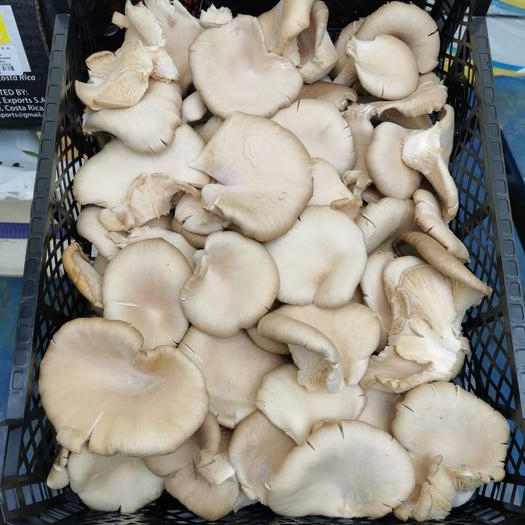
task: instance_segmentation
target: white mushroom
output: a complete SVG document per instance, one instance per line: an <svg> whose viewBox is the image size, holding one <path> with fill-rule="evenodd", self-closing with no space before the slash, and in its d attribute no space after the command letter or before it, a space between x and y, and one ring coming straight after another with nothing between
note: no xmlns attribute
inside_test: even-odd
<svg viewBox="0 0 525 525"><path fill-rule="evenodd" d="M345 85L351 85L357 80L357 74L355 67L354 59L346 54L346 46L348 41L356 34L365 18L361 18L346 25L341 31L336 41L335 46L339 58L333 70L332 74L334 79L334 83L339 83Z"/></svg>
<svg viewBox="0 0 525 525"><path fill-rule="evenodd" d="M288 232L266 245L278 268L280 280L278 299L283 302L294 304L314 304L326 308L331 308L345 304L352 298L366 265L366 248L362 233L353 221L340 212L332 210L325 206L313 206L306 209Z"/></svg>
<svg viewBox="0 0 525 525"><path fill-rule="evenodd" d="M222 25L231 21L233 19L231 10L228 7L222 6L218 8L213 4L207 9L203 9L201 10L199 19L200 23L204 28L215 27Z"/></svg>
<svg viewBox="0 0 525 525"><path fill-rule="evenodd" d="M206 144L210 140L215 133L220 127L222 123L222 120L215 116L212 116L203 124L196 125L194 129L197 133L204 141Z"/></svg>
<svg viewBox="0 0 525 525"><path fill-rule="evenodd" d="M205 105L199 92L196 91L191 94L185 97L182 103L181 111L182 115L183 122L195 122L200 120L207 114L207 109Z"/></svg>
<svg viewBox="0 0 525 525"><path fill-rule="evenodd" d="M99 222L98 215L102 208L95 206L87 206L81 210L76 223L77 232L88 241L92 243L101 255L108 259L112 259L117 254L119 250L115 244L108 236L108 230Z"/></svg>
<svg viewBox="0 0 525 525"><path fill-rule="evenodd" d="M282 357L265 351L255 345L247 335L242 331L230 338L218 338L210 336L192 327L188 331L179 348L201 369L206 381L210 402L210 411L215 414L219 423L229 428L233 428L242 420L256 409L255 402L257 391L264 377L284 362ZM249 367L244 365L249 362Z"/></svg>
<svg viewBox="0 0 525 525"><path fill-rule="evenodd" d="M259 332L257 327L253 327L246 330L248 335L256 345L268 352L280 355L288 355L290 352L287 344L262 336Z"/></svg>
<svg viewBox="0 0 525 525"><path fill-rule="evenodd" d="M308 391L297 383L297 368L293 365L287 364L279 367L265 376L256 398L256 407L276 426L282 430L298 444L304 443L308 436L315 426L326 420L346 420L357 419L363 410L365 403L365 395L358 385L344 385L338 392L330 393L323 391Z"/></svg>
<svg viewBox="0 0 525 525"><path fill-rule="evenodd" d="M170 453L191 436L204 420L208 407L205 381L201 371L184 355L173 347L163 346L147 351L142 350L143 339L138 331L126 323L97 318L71 320L62 326L54 336L45 354L40 367L39 388L46 414L56 430L58 443L73 452L80 453L86 441L90 452L105 455L112 455L118 452L128 455L141 456Z"/></svg>
<svg viewBox="0 0 525 525"><path fill-rule="evenodd" d="M46 484L50 489L59 490L65 488L69 483L69 474L67 469L67 465L70 453L70 451L61 446L46 480Z"/></svg>
<svg viewBox="0 0 525 525"><path fill-rule="evenodd" d="M353 167L355 160L355 154L351 130L344 118L332 104L323 100L309 99L300 99L288 107L279 111L272 119L278 124L289 130L298 137L312 158L322 158L328 162L341 174Z"/></svg>
<svg viewBox="0 0 525 525"><path fill-rule="evenodd" d="M323 81L318 81L311 84L306 84L302 87L298 97L300 99L315 99L322 100L333 103L339 111L343 111L347 109L349 102L356 102L357 98L357 94L352 88L331 82Z"/></svg>
<svg viewBox="0 0 525 525"><path fill-rule="evenodd" d="M355 157L355 162L352 171L360 177L362 182L369 178L368 169L366 163L366 153L372 140L374 133L374 128L370 121L370 112L367 107L357 104L353 104L349 109L344 112L344 117L350 127L354 145ZM347 174L345 173L342 178L348 186L349 181ZM365 189L361 181L360 188Z"/></svg>
<svg viewBox="0 0 525 525"><path fill-rule="evenodd" d="M198 198L190 193L182 196L176 206L175 211L174 218L180 223L183 228L189 232L201 235L208 235L215 232L222 231L227 224L223 219L205 209L199 195Z"/></svg>
<svg viewBox="0 0 525 525"><path fill-rule="evenodd" d="M324 425L309 436L307 442L297 447L286 457L278 471L266 483L268 504L273 511L286 516L318 515L349 518L362 517L383 517L410 495L414 485L414 471L407 453L400 444L384 431L359 421L341 421Z"/></svg>
<svg viewBox="0 0 525 525"><path fill-rule="evenodd" d="M219 183L206 185L202 192L202 199L207 209L239 226L243 234L261 241L270 240L288 231L312 195L311 160L303 145L292 133L270 120L235 112L213 136L192 166L213 177Z"/></svg>
<svg viewBox="0 0 525 525"><path fill-rule="evenodd" d="M182 253L162 239L148 239L130 245L123 249L119 253L108 265L104 274L103 287L104 317L108 319L125 321L136 328L144 338L144 346L148 349L161 345L170 345L180 342L188 327L188 322L183 314L179 300L179 294L185 282L191 275L191 269Z"/></svg>
<svg viewBox="0 0 525 525"><path fill-rule="evenodd" d="M329 206L333 209L339 209L347 207L355 207L361 204L360 198L354 196L350 190L345 186L335 168L329 163L322 159L312 159L312 169L311 173L313 181L313 194L307 206L321 205Z"/></svg>
<svg viewBox="0 0 525 525"><path fill-rule="evenodd" d="M262 28L256 18L240 14L233 21L218 27L208 29L198 36L191 45L189 59L194 83L210 111L221 118L226 118L236 111L241 111L252 115L270 116L296 99L302 86L302 78L290 62L276 54L266 52ZM235 90L230 87L235 83Z"/></svg>
<svg viewBox="0 0 525 525"><path fill-rule="evenodd" d="M370 388L365 391L366 402L365 406L358 419L359 420L383 430L388 433L391 433L391 425L396 413L396 405L403 398L400 394L384 391L378 388Z"/></svg>
<svg viewBox="0 0 525 525"><path fill-rule="evenodd" d="M235 232L218 232L208 236L203 250L195 253L195 268L192 276L188 278L181 290L180 299L184 315L194 326L207 333L219 337L230 337L236 334L240 329L252 327L269 310L277 295L279 283L279 275L275 264L270 255L262 245Z"/></svg>

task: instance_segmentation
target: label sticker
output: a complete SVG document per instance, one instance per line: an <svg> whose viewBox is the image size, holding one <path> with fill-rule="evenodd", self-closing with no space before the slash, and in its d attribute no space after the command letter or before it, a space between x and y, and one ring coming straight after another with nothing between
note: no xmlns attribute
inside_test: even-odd
<svg viewBox="0 0 525 525"><path fill-rule="evenodd" d="M31 71L23 45L13 13L11 6L2 6L0 8L0 77L5 76L19 76Z"/></svg>

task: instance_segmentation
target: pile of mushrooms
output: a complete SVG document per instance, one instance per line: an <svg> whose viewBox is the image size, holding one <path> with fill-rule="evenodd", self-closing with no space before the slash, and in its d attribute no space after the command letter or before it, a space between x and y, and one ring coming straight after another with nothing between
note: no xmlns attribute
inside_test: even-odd
<svg viewBox="0 0 525 525"><path fill-rule="evenodd" d="M106 139L101 151L83 163L74 180L74 196L83 207L77 222L77 232L95 248L89 257L76 242L63 252L63 267L80 292L92 303L96 316L69 321L54 336L41 363L39 383L43 404L61 447L46 483L55 490L69 485L87 505L96 510L131 512L156 499L164 490L201 517L212 521L257 501L286 516L380 517L392 512L402 520L442 519L483 484L503 479L509 429L505 418L480 399L452 383L470 350L462 331L464 313L492 293L465 265L469 251L447 226L458 210L458 192L448 169L454 139L454 109L446 104L447 90L434 73L441 41L434 19L414 5L393 1L343 29L335 45L327 31L328 7L321 0L283 0L257 18L211 7L196 19L175 0L145 0L114 16L114 23L127 30L122 48L88 57L89 81L75 83L77 96L86 106L82 130Z"/></svg>

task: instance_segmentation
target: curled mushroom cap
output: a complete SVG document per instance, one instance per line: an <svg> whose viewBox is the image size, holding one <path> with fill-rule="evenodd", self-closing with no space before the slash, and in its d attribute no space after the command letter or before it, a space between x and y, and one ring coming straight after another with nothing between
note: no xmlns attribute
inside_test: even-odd
<svg viewBox="0 0 525 525"><path fill-rule="evenodd" d="M100 254L106 258L111 259L118 253L119 249L115 244L108 236L108 231L99 221L98 216L101 208L94 206L87 206L81 210L76 223L77 232L83 237L93 244Z"/></svg>
<svg viewBox="0 0 525 525"><path fill-rule="evenodd" d="M271 509L280 514L290 516L301 516L316 514L333 517L383 517L409 496L414 486L414 475L413 468L407 453L397 441L384 431L359 421L340 421L324 425L309 436L307 442L292 450L276 473L271 476L267 484L267 502Z"/></svg>
<svg viewBox="0 0 525 525"><path fill-rule="evenodd" d="M443 219L438 201L431 192L423 189L419 189L414 193L415 211L415 218L416 222L423 231L439 242L453 255L462 262L469 262L469 253L465 246L454 234Z"/></svg>
<svg viewBox="0 0 525 525"><path fill-rule="evenodd" d="M123 513L129 513L134 512L148 503L158 498L163 490L164 480L151 472L146 466L141 458L117 454L109 457L94 454L83 448L81 452L70 454L67 467L70 479L70 487L88 507L100 511L114 511L119 510Z"/></svg>
<svg viewBox="0 0 525 525"><path fill-rule="evenodd" d="M357 173L358 178L360 175L365 181L368 177L368 169L365 161L367 150L374 134L374 128L370 121L371 114L367 107L359 104L353 104L349 109L344 112L344 116L351 130L353 140L356 159L353 168L353 172ZM344 174L342 179L345 180Z"/></svg>
<svg viewBox="0 0 525 525"><path fill-rule="evenodd" d="M200 196L189 194L184 194L176 205L174 217L181 225L187 231L201 235L208 235L212 233L220 231L224 228L225 222L223 219L204 209Z"/></svg>
<svg viewBox="0 0 525 525"><path fill-rule="evenodd" d="M287 344L279 342L269 338L260 335L257 327L253 327L246 330L248 335L256 345L268 352L281 355L287 355L290 353Z"/></svg>
<svg viewBox="0 0 525 525"><path fill-rule="evenodd" d="M436 456L442 456L444 464L453 477L457 490L471 490L491 481L501 481L505 474L503 466L507 450L507 441L509 437L509 427L506 419L489 405L472 394L453 384L445 382L438 382L419 386L407 393L402 403L398 404L396 416L392 425L394 435L408 451L414 463L426 465ZM452 435L454 439L454 447L447 446Z"/></svg>
<svg viewBox="0 0 525 525"><path fill-rule="evenodd" d="M353 221L340 212L324 206L313 206L306 209L288 232L266 245L278 268L280 280L278 299L283 302L293 304L308 304L313 303L321 307L330 308L345 304L352 298L366 265L366 249L362 233Z"/></svg>
<svg viewBox="0 0 525 525"><path fill-rule="evenodd" d="M304 443L313 426L324 420L357 419L362 411L365 403L364 394L360 387L355 385L344 385L338 392L330 393L323 391L308 391L297 383L297 368L293 365L283 365L265 376L257 393L256 406L273 424L282 430L297 443Z"/></svg>
<svg viewBox="0 0 525 525"><path fill-rule="evenodd" d="M381 199L377 202L368 204L362 211L356 222L363 233L368 254L387 241L393 241L400 237L404 232L412 230L414 223L414 211L415 209L413 201L397 199L392 197L386 197Z"/></svg>
<svg viewBox="0 0 525 525"><path fill-rule="evenodd" d="M311 84L305 84L302 88L299 94L299 99L314 99L323 100L334 104L339 111L344 111L348 106L349 102L355 102L357 99L357 94L352 88L331 82L323 81L318 81Z"/></svg>
<svg viewBox="0 0 525 525"><path fill-rule="evenodd" d="M122 205L128 205L130 200L134 196L129 194L130 187L137 177L143 174L163 174L165 179L157 178L160 182L168 178L174 181L184 182L199 187L209 183L209 177L200 171L189 166L190 162L197 158L204 147L204 142L192 129L188 124L177 127L172 143L161 152L154 155L136 152L130 149L120 140L113 140L105 145L103 149L85 162L75 176L73 188L73 193L77 201L81 204L94 204L108 208L112 208ZM146 201L156 202L155 193L146 196ZM174 193L181 188L175 188Z"/></svg>
<svg viewBox="0 0 525 525"><path fill-rule="evenodd" d="M334 209L339 209L347 207L355 207L359 206L361 202L359 198L354 197L352 193L344 184L334 167L329 163L322 159L312 159L312 165L313 193L308 206L320 205L332 207Z"/></svg>
<svg viewBox="0 0 525 525"><path fill-rule="evenodd" d="M255 345L247 335L242 331L230 338L216 338L199 331L195 327L190 327L180 347L195 363L202 371L205 377L210 400L210 411L216 415L219 423L229 428L234 428L236 424L255 410L255 402L256 394L264 376L283 363L283 358L265 351ZM246 367L247 362L250 366Z"/></svg>
<svg viewBox="0 0 525 525"><path fill-rule="evenodd" d="M104 317L109 319L126 321L136 328L144 338L144 347L151 348L160 345L168 345L180 342L188 327L188 322L183 314L179 300L179 294L185 282L191 275L191 269L182 253L162 239L148 239L127 246L109 263L105 271L103 283Z"/></svg>
<svg viewBox="0 0 525 525"><path fill-rule="evenodd" d="M196 91L185 97L182 103L181 111L184 122L195 122L200 120L207 114L207 109L205 105L199 92Z"/></svg>
<svg viewBox="0 0 525 525"><path fill-rule="evenodd" d="M213 136L192 166L212 176L220 184L210 184L203 189L202 199L207 209L239 226L244 235L263 241L270 240L288 231L312 195L311 160L303 145L292 133L270 120L235 112Z"/></svg>
<svg viewBox="0 0 525 525"><path fill-rule="evenodd" d="M70 451L63 447L60 447L59 451L51 468L45 483L49 488L57 490L64 488L69 484L69 474L67 469L67 465L70 453Z"/></svg>
<svg viewBox="0 0 525 525"><path fill-rule="evenodd" d="M400 394L384 391L379 388L370 388L365 391L366 402L365 406L358 419L373 426L383 430L388 433L391 433L391 425L396 413L396 405L403 398Z"/></svg>
<svg viewBox="0 0 525 525"><path fill-rule="evenodd" d="M352 85L357 78L355 67L354 59L346 54L346 46L348 41L357 33L365 18L361 18L346 25L341 31L335 43L335 48L339 57L332 74L335 82L345 85Z"/></svg>
<svg viewBox="0 0 525 525"><path fill-rule="evenodd" d="M203 375L189 359L173 347L162 346L146 351L142 350L143 339L138 331L126 323L98 318L73 320L63 325L53 338L40 367L39 387L46 413L57 432L57 442L73 452L80 453L83 445L88 442L89 451L99 454L110 455L120 452L129 455L143 456L170 453L191 436L203 421L208 409L208 399ZM162 407L162 411L151 410L152 405Z"/></svg>
<svg viewBox="0 0 525 525"><path fill-rule="evenodd" d="M370 176L377 189L385 196L400 199L410 199L421 183L421 174L404 163L401 156L403 141L410 132L402 127L390 122L385 122L378 125L374 130L372 139L366 152L366 165Z"/></svg>
<svg viewBox="0 0 525 525"><path fill-rule="evenodd" d="M276 123L294 133L302 143L312 158L322 158L328 162L341 174L352 167L355 161L355 155L351 131L345 120L336 108L330 103L322 100L310 99L300 99L288 107L279 111L273 118Z"/></svg>
<svg viewBox="0 0 525 525"><path fill-rule="evenodd" d="M86 110L83 118L82 129L85 134L102 131L108 132L117 137L132 150L143 153L158 153L171 143L176 128L181 122L180 114L182 101L178 84L151 80L143 98L134 107L119 109L103 109L99 111Z"/></svg>
<svg viewBox="0 0 525 525"><path fill-rule="evenodd" d="M325 309L314 305L298 306L284 305L260 320L257 328L262 335L288 344L293 358L298 368L298 382L310 391L325 387L329 391L337 391L341 386L342 377L350 384L359 383L365 373L370 355L377 349L380 336L380 323L367 307L356 303L349 303L337 308Z"/></svg>
<svg viewBox="0 0 525 525"><path fill-rule="evenodd" d="M440 40L439 31L436 23L428 13L415 5L396 1L392 1L382 6L366 18L356 34L357 38L369 41L378 35L392 35L403 41L414 53L419 71L423 74L432 71L437 65L437 59L439 52Z"/></svg>
<svg viewBox="0 0 525 525"><path fill-rule="evenodd" d="M369 40L362 40L353 36L347 44L346 53L355 60L355 66L359 81L363 88L371 94L381 99L396 100L407 97L416 89L419 77L416 58L409 47L401 40L389 34L380 34Z"/></svg>
<svg viewBox="0 0 525 525"><path fill-rule="evenodd" d="M73 282L80 293L94 306L98 308L103 308L102 285L102 276L96 271L87 255L83 252L79 244L75 242L66 248L62 255L62 262L64 269L69 277Z"/></svg>
<svg viewBox="0 0 525 525"><path fill-rule="evenodd" d="M263 116L272 116L278 109L288 105L297 98L302 85L302 78L290 62L276 54L266 52L262 28L256 18L244 15L240 15L230 22L219 27L208 29L196 38L190 48L189 60L194 83L209 110L221 118L226 118L236 111ZM231 89L231 82L235 83L235 89ZM232 56L237 58L232 62Z"/></svg>
<svg viewBox="0 0 525 525"><path fill-rule="evenodd" d="M234 430L230 444L229 457L240 485L249 498L258 500L262 503L266 503L266 490L264 485L272 474L279 469L282 462L296 444L282 431L271 423L261 411L255 411L241 422Z"/></svg>
<svg viewBox="0 0 525 525"><path fill-rule="evenodd" d="M193 325L207 333L219 337L229 337L235 335L240 329L252 327L270 308L276 297L279 284L279 275L274 261L262 245L235 232L219 232L208 236L204 250L197 252L195 256L196 264L193 274L184 284L180 296L183 312ZM251 291L248 296L246 290Z"/></svg>

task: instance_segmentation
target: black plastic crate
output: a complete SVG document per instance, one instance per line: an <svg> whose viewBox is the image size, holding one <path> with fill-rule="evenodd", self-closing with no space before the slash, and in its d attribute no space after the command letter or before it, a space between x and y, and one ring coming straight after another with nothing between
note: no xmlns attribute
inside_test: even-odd
<svg viewBox="0 0 525 525"><path fill-rule="evenodd" d="M81 107L74 95L73 80L86 77L83 58L107 45L109 17L101 6L104 2L72 1L73 14L57 16L51 54L46 104L27 251L6 421L0 428L0 456L1 474L0 509L5 523L16 525L61 524L65 525L116 524L186 525L204 522L165 496L133 515L103 514L88 510L69 489L58 491L48 489L45 482L56 447L54 432L43 411L37 385L39 363L49 341L62 324L70 319L92 313L89 306L65 275L61 263L61 252L75 239L90 248L76 233L75 222L80 208L72 196L72 180L81 163L98 150L95 141L82 135L80 128ZM454 511L443 523L460 525L475 524L521 525L525 523L525 444L522 408L525 404L525 316L500 135L495 106L489 46L484 19L471 18L469 1L462 0L415 1L428 10L438 23L442 41L438 72L449 88L449 101L456 108L456 140L450 167L460 192L460 210L452 227L470 250L472 271L494 289L493 296L471 311L464 323L465 334L471 341L472 351L457 382L502 412L509 421L511 431L505 481L482 488L470 503ZM337 520L318 517L299 519L281 518L260 506L246 508L219 521L236 525L362 523L369 520ZM376 9L383 1L325 0L331 10L330 29L334 34L347 23ZM234 11L251 11L254 15L271 7L276 0L233 0L214 3L231 6ZM399 523L394 517L386 516L379 523ZM196 13L200 2L187 0ZM112 46L118 45L118 36L112 35Z"/></svg>

